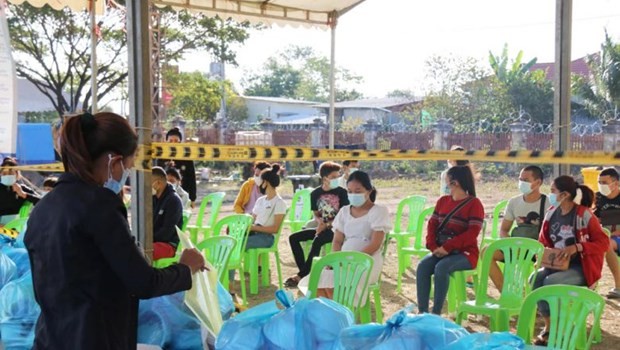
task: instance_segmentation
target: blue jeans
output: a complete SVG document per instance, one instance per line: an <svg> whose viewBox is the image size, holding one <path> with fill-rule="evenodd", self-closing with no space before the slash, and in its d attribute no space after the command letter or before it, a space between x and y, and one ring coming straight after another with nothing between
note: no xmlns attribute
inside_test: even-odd
<svg viewBox="0 0 620 350"><path fill-rule="evenodd" d="M552 285L563 284L581 286L586 286L586 283L581 264L571 264L567 270L561 271L544 268L539 269L536 275L533 285L533 290L543 286ZM538 309L541 315L545 317L550 316L549 306L546 301L540 301L538 304Z"/></svg>
<svg viewBox="0 0 620 350"><path fill-rule="evenodd" d="M248 236L245 249L246 251L250 249L261 248L268 248L272 247L275 239L275 235L271 234L261 233L252 233ZM234 280L235 270L229 270L229 280L232 281Z"/></svg>
<svg viewBox="0 0 620 350"><path fill-rule="evenodd" d="M464 254L454 254L439 258L431 254L423 258L418 265L417 270L416 279L418 303L418 308L420 313L428 313L431 284L431 276L434 275L434 302L432 312L435 314L440 315L448 291L450 274L456 271L467 270L472 269L471 264Z"/></svg>

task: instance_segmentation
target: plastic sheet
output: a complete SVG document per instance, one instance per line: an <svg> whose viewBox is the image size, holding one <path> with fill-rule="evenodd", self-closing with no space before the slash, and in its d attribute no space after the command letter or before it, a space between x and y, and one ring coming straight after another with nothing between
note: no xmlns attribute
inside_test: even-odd
<svg viewBox="0 0 620 350"><path fill-rule="evenodd" d="M492 333L474 333L459 339L447 347L446 350L509 350L522 349L526 346L521 338L507 332L496 332Z"/></svg>
<svg viewBox="0 0 620 350"><path fill-rule="evenodd" d="M30 272L31 268L28 253L25 248L17 248L6 246L2 248L1 252L5 254L15 263L16 269L16 278L20 278L26 274Z"/></svg>
<svg viewBox="0 0 620 350"><path fill-rule="evenodd" d="M380 349L427 350L443 350L448 345L469 334L465 329L448 320L432 314L425 314L417 316L408 314L408 309L403 309L396 313L384 324L370 324L349 327L341 332L338 349L353 349L357 350L372 349L376 350Z"/></svg>
<svg viewBox="0 0 620 350"><path fill-rule="evenodd" d="M32 274L28 273L19 278L10 282L0 290L0 332L2 339L5 348L18 350L25 349L31 349L34 341L34 333L36 321L40 313L40 309L35 300L31 275Z"/></svg>
<svg viewBox="0 0 620 350"><path fill-rule="evenodd" d="M234 312L235 308L232 297L228 291L224 287L220 282L218 282L217 289L219 305L220 309L220 313L223 320L227 320L231 317L233 312Z"/></svg>

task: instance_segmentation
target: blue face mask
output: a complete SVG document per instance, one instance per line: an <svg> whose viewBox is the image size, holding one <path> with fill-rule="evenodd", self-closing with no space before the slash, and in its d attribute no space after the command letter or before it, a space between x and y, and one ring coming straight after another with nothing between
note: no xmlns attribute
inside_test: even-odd
<svg viewBox="0 0 620 350"><path fill-rule="evenodd" d="M559 207L559 206L561 203L561 201L559 202L558 203L557 194L553 193L550 193L548 197L550 204L555 208Z"/></svg>
<svg viewBox="0 0 620 350"><path fill-rule="evenodd" d="M124 184L125 184L130 173L130 169L125 169L123 164L121 160L121 166L123 169L123 173L121 177L120 181L118 181L113 178L111 169L112 155L109 155L109 159L108 166L109 177L107 181L102 186L110 190L115 194L120 193L122 189Z"/></svg>
<svg viewBox="0 0 620 350"><path fill-rule="evenodd" d="M348 199L351 206L355 207L359 207L363 205L366 201L366 199L365 194L361 193L349 193L348 195Z"/></svg>

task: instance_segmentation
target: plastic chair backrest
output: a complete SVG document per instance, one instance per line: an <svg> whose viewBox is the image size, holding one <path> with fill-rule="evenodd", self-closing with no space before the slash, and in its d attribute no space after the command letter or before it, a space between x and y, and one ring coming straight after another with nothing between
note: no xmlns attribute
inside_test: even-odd
<svg viewBox="0 0 620 350"><path fill-rule="evenodd" d="M308 188L304 188L296 191L293 195L292 200L291 209L288 214L288 220L291 222L297 221L305 223L313 218L313 213L311 209L311 195L312 189ZM297 203L301 200L302 202L302 209L300 213L296 211Z"/></svg>
<svg viewBox="0 0 620 350"><path fill-rule="evenodd" d="M276 234L274 238L274 242L272 246L272 247L276 247L276 249L277 249L281 235L283 228L285 225L286 218L289 212L294 210L294 208L287 208L285 213L284 214L284 218L281 223Z"/></svg>
<svg viewBox="0 0 620 350"><path fill-rule="evenodd" d="M197 218L196 222L196 226L200 228L205 227L213 227L218 218L219 212L223 202L225 196L225 192L215 192L209 194L202 199ZM207 207L209 203L211 203L209 216L205 219L205 214Z"/></svg>
<svg viewBox="0 0 620 350"><path fill-rule="evenodd" d="M28 218L33 207L33 205L31 202L27 201L21 206L18 215L19 218Z"/></svg>
<svg viewBox="0 0 620 350"><path fill-rule="evenodd" d="M491 234L491 238L494 239L499 239L500 237L500 231L501 225L500 216L508 205L508 201L504 199L504 201L499 202L495 207L493 212Z"/></svg>
<svg viewBox="0 0 620 350"><path fill-rule="evenodd" d="M228 236L219 236L215 237L210 237L201 242L197 245L197 249L203 252L205 257L216 269L218 273L218 279L222 280L224 273L228 273L227 266L234 249L237 242L235 238Z"/></svg>
<svg viewBox="0 0 620 350"><path fill-rule="evenodd" d="M593 341L595 331L590 331L586 339L584 337L586 331L588 315L593 314L594 326L590 329L595 329L600 326L600 319L606 302L598 293L583 287L568 285L551 285L541 287L533 291L526 297L521 309L517 325L517 335L529 343L533 337L533 330L537 315L537 302L545 301L549 304L550 314L550 331L547 347L560 350L580 348L589 349Z"/></svg>
<svg viewBox="0 0 620 350"><path fill-rule="evenodd" d="M12 220L5 225L4 228L9 229L13 229L17 231L22 235L27 228L27 224L28 218L18 218Z"/></svg>
<svg viewBox="0 0 620 350"><path fill-rule="evenodd" d="M361 306L363 297L356 298L356 293L364 297L368 285L368 281L374 261L370 256L364 253L353 251L342 251L330 253L319 259L315 259L313 263L309 279L308 290L312 299L316 297L320 277L325 267L330 266L333 272L334 281L333 300L343 305L348 308L353 312ZM361 294L357 293L359 289ZM358 286L362 286L361 290Z"/></svg>
<svg viewBox="0 0 620 350"><path fill-rule="evenodd" d="M427 218L430 218L434 212L436 206L432 206L423 210L418 216L416 232L416 238L414 242L414 248L418 249L425 248L425 244L423 242L423 233Z"/></svg>
<svg viewBox="0 0 620 350"><path fill-rule="evenodd" d="M189 222L192 215L192 212L188 210L184 210L183 213L183 218L181 231L185 232L187 228Z"/></svg>
<svg viewBox="0 0 620 350"><path fill-rule="evenodd" d="M222 236L226 235L225 227L228 227L228 236L235 238L237 244L236 244L230 257L230 261L237 263L241 261L245 248L249 231L253 221L252 215L244 214L232 214L221 219L213 226L213 236Z"/></svg>
<svg viewBox="0 0 620 350"><path fill-rule="evenodd" d="M482 260L482 265L479 271L480 275L476 289L476 305L484 305L488 299L487 292L489 281L489 272L493 257L493 254L497 251L502 251L504 258L504 281L502 290L499 299L499 304L504 307L517 308L522 304L524 296L531 290L530 277L531 273L535 270L533 261L535 256L537 261L541 260L544 247L541 243L529 238L504 238L491 243L485 251Z"/></svg>
<svg viewBox="0 0 620 350"><path fill-rule="evenodd" d="M393 231L396 233L412 233L416 232L419 217L426 203L426 197L418 195L412 195L405 198L398 204ZM407 211L408 219L407 227L404 229L402 228L403 222L403 216Z"/></svg>

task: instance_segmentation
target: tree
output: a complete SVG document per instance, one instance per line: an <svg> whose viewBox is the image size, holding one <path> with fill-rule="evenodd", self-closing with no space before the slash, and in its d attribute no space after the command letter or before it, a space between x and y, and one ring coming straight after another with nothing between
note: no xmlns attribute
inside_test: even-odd
<svg viewBox="0 0 620 350"><path fill-rule="evenodd" d="M89 15L85 12L76 13L68 9L56 11L47 6L36 8L27 3L17 5L9 5L10 12L8 18L12 46L15 53L17 74L33 83L38 89L50 99L59 115L69 112L89 109L91 96L90 82L91 76L90 63L91 59L90 46ZM119 9L112 9L99 21L100 35L98 42L98 99L102 98L108 94L127 77L127 71L122 69L118 62L126 59L126 36L123 31L122 14Z"/></svg>
<svg viewBox="0 0 620 350"><path fill-rule="evenodd" d="M90 109L90 90L91 66L89 14L85 12L78 13L67 9L56 11L47 6L39 9L24 3L17 6L11 4L8 18L12 43L15 54L18 75L29 80L50 99L59 114ZM249 35L247 29L251 28L248 22L239 23L217 17L213 18L184 11L176 12L170 9L163 9L160 14L161 41L160 45L162 62L171 63L181 58L187 51L205 50L223 62L236 64L235 53L229 45L245 42ZM100 34L97 43L98 71L97 80L99 101L127 79L125 17L125 10L120 6L108 8L105 15L99 18L98 27Z"/></svg>
<svg viewBox="0 0 620 350"><path fill-rule="evenodd" d="M260 71L251 73L242 83L246 95L255 96L285 97L310 101L327 102L329 98L330 86L330 63L327 58L316 54L312 48L308 47L291 46L275 56L269 58ZM336 71L336 78L337 86L335 100L340 101L362 98L362 94L355 89L363 81L361 77L344 68L338 67Z"/></svg>
<svg viewBox="0 0 620 350"><path fill-rule="evenodd" d="M167 91L172 97L168 111L170 115L178 114L182 116L187 120L213 122L217 113L220 109L221 98L222 94L222 86L220 81L209 79L204 73L196 71L188 73L186 72L177 73L170 68L163 73L168 84ZM228 108L228 119L232 121L243 121L247 119L247 108L244 101L234 90L230 82L226 81L224 85L226 90L226 97Z"/></svg>
<svg viewBox="0 0 620 350"><path fill-rule="evenodd" d="M590 77L573 76L572 89L574 94L580 96L583 100L586 108L591 115L596 116L602 116L611 111L612 111L617 118L618 109L620 109L620 44L614 43L606 31L604 41L601 46L601 50L600 55L592 55L587 58L587 63L590 69Z"/></svg>
<svg viewBox="0 0 620 350"><path fill-rule="evenodd" d="M500 56L496 56L491 52L489 52L489 63L497 79L504 87L511 101L513 110L523 110L529 113L533 121L545 123L551 123L553 116L553 91L551 82L546 79L546 74L543 70L530 71L531 67L536 63L537 58L534 58L523 64L523 51L519 51L515 59L510 62L508 55L508 47L506 43Z"/></svg>

